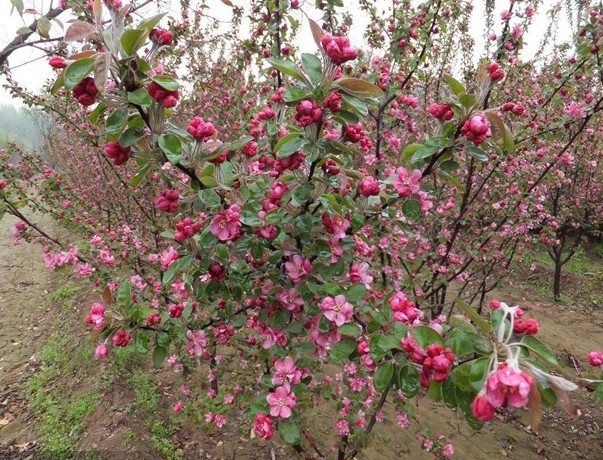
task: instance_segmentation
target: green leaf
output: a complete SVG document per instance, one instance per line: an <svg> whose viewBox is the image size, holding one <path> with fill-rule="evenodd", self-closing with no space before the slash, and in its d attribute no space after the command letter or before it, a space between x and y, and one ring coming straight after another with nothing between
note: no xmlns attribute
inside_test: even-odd
<svg viewBox="0 0 603 460"><path fill-rule="evenodd" d="M288 103L296 102L309 97L311 93L308 90L296 87L289 87L283 94L283 100Z"/></svg>
<svg viewBox="0 0 603 460"><path fill-rule="evenodd" d="M305 139L296 134L295 136L291 138L279 146L278 146L278 142L275 147L275 151L278 151L278 158L286 158L290 156L299 151L305 142ZM277 150L276 147L279 147Z"/></svg>
<svg viewBox="0 0 603 460"><path fill-rule="evenodd" d="M134 91L127 93L128 101L133 104L138 105L144 107L149 107L152 103L152 99L145 88L139 88Z"/></svg>
<svg viewBox="0 0 603 460"><path fill-rule="evenodd" d="M484 423L476 419L473 415L471 407L472 402L475 396L475 393L466 392L462 391L459 387L455 387L455 397L458 407L464 416L467 422L473 429L478 430L482 428Z"/></svg>
<svg viewBox="0 0 603 460"><path fill-rule="evenodd" d="M113 137L119 135L122 131L127 122L128 118L128 110L126 107L122 107L115 110L107 117L106 125L106 129L107 135Z"/></svg>
<svg viewBox="0 0 603 460"><path fill-rule="evenodd" d="M431 344L439 344L445 348L445 343L443 339L440 334L433 329L427 326L417 326L412 329L412 334L416 341L419 346L425 350Z"/></svg>
<svg viewBox="0 0 603 460"><path fill-rule="evenodd" d="M349 336L356 337L362 334L362 330L357 324L351 323L346 323L348 324L344 324L339 328L339 332L343 335Z"/></svg>
<svg viewBox="0 0 603 460"><path fill-rule="evenodd" d="M599 384L594 394L594 398L597 403L599 403L603 402L603 384Z"/></svg>
<svg viewBox="0 0 603 460"><path fill-rule="evenodd" d="M355 284L346 290L344 294L347 301L353 304L357 304L361 300L363 299L366 294L366 287L363 283Z"/></svg>
<svg viewBox="0 0 603 460"><path fill-rule="evenodd" d="M446 342L447 346L451 348L456 357L460 358L467 355L474 353L473 346L473 342L466 332L460 329L456 329L451 333Z"/></svg>
<svg viewBox="0 0 603 460"><path fill-rule="evenodd" d="M508 153L511 154L515 151L515 146L512 133L501 117L497 113L491 112L487 112L485 113L491 124L492 136L498 145Z"/></svg>
<svg viewBox="0 0 603 460"><path fill-rule="evenodd" d="M306 53L302 53L301 57L303 69L310 79L312 83L316 86L320 84L322 80L322 64L320 59L316 56L312 54Z"/></svg>
<svg viewBox="0 0 603 460"><path fill-rule="evenodd" d="M122 282L118 290L117 297L118 302L122 305L128 307L131 305L131 286L129 282Z"/></svg>
<svg viewBox="0 0 603 460"><path fill-rule="evenodd" d="M483 388L485 380L490 369L489 367L491 363L489 356L485 356L471 362L470 373L470 380L471 384L475 391L479 391Z"/></svg>
<svg viewBox="0 0 603 460"><path fill-rule="evenodd" d="M456 305L486 334L490 333L492 330L492 326L477 313L477 311L461 298L457 298Z"/></svg>
<svg viewBox="0 0 603 460"><path fill-rule="evenodd" d="M180 140L176 135L166 134L159 137L158 141L159 147L163 150L167 157L170 162L174 164L178 164L182 154L182 145Z"/></svg>
<svg viewBox="0 0 603 460"><path fill-rule="evenodd" d="M455 395L455 386L451 378L448 378L442 382L442 398L447 407L452 408L457 407L457 403Z"/></svg>
<svg viewBox="0 0 603 460"><path fill-rule="evenodd" d="M310 198L312 191L312 187L309 185L304 185L302 186L298 186L293 189L292 194L292 204L297 205L295 206L300 206L306 203Z"/></svg>
<svg viewBox="0 0 603 460"><path fill-rule="evenodd" d="M104 103L100 102L96 107L90 114L90 119L93 124L98 125L98 121L101 115L106 111L107 107Z"/></svg>
<svg viewBox="0 0 603 460"><path fill-rule="evenodd" d="M466 146L464 150L468 154L474 158L479 161L484 162L488 161L490 158L488 154L478 147L472 144Z"/></svg>
<svg viewBox="0 0 603 460"><path fill-rule="evenodd" d="M135 187L141 183L151 169L151 163L146 163L139 168L137 170L132 178L130 183L132 187Z"/></svg>
<svg viewBox="0 0 603 460"><path fill-rule="evenodd" d="M64 80L65 88L70 91L74 89L92 70L94 66L95 60L94 58L83 58L72 63L68 66L65 73Z"/></svg>
<svg viewBox="0 0 603 460"><path fill-rule="evenodd" d="M266 60L271 66L285 74L298 80L298 81L305 82L305 78L298 68L298 66L291 61L281 60L274 58L267 58Z"/></svg>
<svg viewBox="0 0 603 460"><path fill-rule="evenodd" d="M27 35L32 33L32 30L28 27L21 27L15 32L19 35Z"/></svg>
<svg viewBox="0 0 603 460"><path fill-rule="evenodd" d="M168 352L168 347L156 346L153 352L153 363L156 368L161 367L167 356Z"/></svg>
<svg viewBox="0 0 603 460"><path fill-rule="evenodd" d="M462 84L450 75L445 75L445 79L451 89L455 95L459 96L464 93L466 93L466 90Z"/></svg>
<svg viewBox="0 0 603 460"><path fill-rule="evenodd" d="M37 26L37 30L40 36L44 38L48 38L51 26L51 24L48 18L44 16L43 16L38 19Z"/></svg>
<svg viewBox="0 0 603 460"><path fill-rule="evenodd" d="M410 161L411 157L422 147L422 144L413 143L408 145L404 148L404 149L401 154L401 158L403 162L405 162Z"/></svg>
<svg viewBox="0 0 603 460"><path fill-rule="evenodd" d="M378 346L384 351L388 351L394 349L401 349L401 344L400 337L396 335L384 335L379 337Z"/></svg>
<svg viewBox="0 0 603 460"><path fill-rule="evenodd" d="M50 90L51 94L56 94L59 90L60 88L64 86L64 79L66 71L66 69L62 69L62 70L57 77Z"/></svg>
<svg viewBox="0 0 603 460"><path fill-rule="evenodd" d="M547 347L544 344L534 337L529 335L527 335L522 338L521 343L523 345L533 352L539 357L549 364L557 368L561 369L561 364L556 355Z"/></svg>
<svg viewBox="0 0 603 460"><path fill-rule="evenodd" d="M412 398L419 392L420 388L420 380L419 373L417 369L410 365L406 365L401 367L397 377L397 386L402 392L406 398Z"/></svg>
<svg viewBox="0 0 603 460"><path fill-rule="evenodd" d="M348 94L342 93L342 97L346 104L352 108L362 116L368 116L368 108L367 104L363 101L353 96Z"/></svg>
<svg viewBox="0 0 603 460"><path fill-rule="evenodd" d="M149 32L156 26L167 13L162 13L151 17L141 20L137 27L137 29L143 29L148 31Z"/></svg>
<svg viewBox="0 0 603 460"><path fill-rule="evenodd" d="M413 163L430 157L437 153L443 149L453 146L453 142L450 138L435 137L437 138L432 138L427 141L419 148L415 152L412 157L412 161Z"/></svg>
<svg viewBox="0 0 603 460"><path fill-rule="evenodd" d="M434 400L439 402L442 398L442 386L441 382L437 382L433 380L432 380L428 389L428 395Z"/></svg>
<svg viewBox="0 0 603 460"><path fill-rule="evenodd" d="M421 215L421 203L417 200L411 199L409 200L405 200L402 205L402 211L404 215L408 220L415 221L419 219Z"/></svg>
<svg viewBox="0 0 603 460"><path fill-rule="evenodd" d="M467 93L459 95L459 101L463 106L464 107L469 109L476 105L477 100L474 94L465 94Z"/></svg>
<svg viewBox="0 0 603 460"><path fill-rule="evenodd" d="M11 15L13 9L16 9L20 16L22 16L24 11L24 5L23 0L10 0L12 5L11 11Z"/></svg>
<svg viewBox="0 0 603 460"><path fill-rule="evenodd" d="M254 137L250 136L244 136L244 137L230 144L229 150L232 152L236 151L240 149L250 142L254 140Z"/></svg>
<svg viewBox="0 0 603 460"><path fill-rule="evenodd" d="M291 445L299 445L301 441L299 427L293 422L287 422L281 421L278 425L278 431L280 436L285 443Z"/></svg>
<svg viewBox="0 0 603 460"><path fill-rule="evenodd" d="M336 86L346 93L360 99L375 98L379 98L383 95L383 91L377 86L361 79L351 78L344 78L336 81Z"/></svg>
<svg viewBox="0 0 603 460"><path fill-rule="evenodd" d="M144 45L147 40L149 34L149 30L143 29L126 29L122 34L120 40L121 46L125 57L130 57L135 55L138 49Z"/></svg>
<svg viewBox="0 0 603 460"><path fill-rule="evenodd" d="M144 137L145 133L144 129L139 127L132 127L127 129L126 129L119 139L120 144L125 147L133 145L139 140Z"/></svg>
<svg viewBox="0 0 603 460"><path fill-rule="evenodd" d="M331 349L329 353L330 358L335 362L339 362L349 357L356 349L357 345L356 340L351 338L347 338L342 340L334 345Z"/></svg>
<svg viewBox="0 0 603 460"><path fill-rule="evenodd" d="M373 383L376 391L380 392L386 389L390 384L392 380L394 373L394 366L392 361L387 361L380 366L375 374Z"/></svg>
<svg viewBox="0 0 603 460"><path fill-rule="evenodd" d="M179 86L178 82L172 77L164 75L157 75L150 78L158 84L163 88L169 91L174 91L178 90Z"/></svg>

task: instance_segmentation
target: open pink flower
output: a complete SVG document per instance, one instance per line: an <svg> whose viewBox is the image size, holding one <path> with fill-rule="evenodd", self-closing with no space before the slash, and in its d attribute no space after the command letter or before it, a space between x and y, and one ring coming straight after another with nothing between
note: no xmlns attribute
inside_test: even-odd
<svg viewBox="0 0 603 460"><path fill-rule="evenodd" d="M514 407L522 407L526 405L528 401L530 392L534 383L533 378L520 371L518 372L510 366L507 361L498 365L497 370L489 375L486 384L486 397L489 403L495 408L503 407L507 403Z"/></svg>
<svg viewBox="0 0 603 460"><path fill-rule="evenodd" d="M279 386L274 392L267 395L267 401L270 406L270 415L274 417L288 418L292 415L292 410L296 405L296 398L295 394L290 392L285 386Z"/></svg>
<svg viewBox="0 0 603 460"><path fill-rule="evenodd" d="M296 384L300 382L301 378L301 371L296 368L294 360L288 356L281 360L276 360L274 364L275 372L272 378L272 383L275 384L285 385L286 384Z"/></svg>
<svg viewBox="0 0 603 460"><path fill-rule="evenodd" d="M344 295L338 295L334 297L327 297L320 303L320 308L324 313L325 317L331 322L337 324L335 325L340 326L351 321L353 314L353 307L346 299Z"/></svg>
<svg viewBox="0 0 603 460"><path fill-rule="evenodd" d="M301 280L312 272L312 266L310 261L302 258L302 256L298 255L294 255L291 261L285 263L285 268L288 275L294 283L298 284Z"/></svg>
<svg viewBox="0 0 603 460"><path fill-rule="evenodd" d="M105 320L105 311L106 309L104 305L100 303L96 303L92 305L90 311L90 315L86 318L86 322L91 325L95 329L100 329L103 327Z"/></svg>
<svg viewBox="0 0 603 460"><path fill-rule="evenodd" d="M401 197L408 197L413 193L417 193L420 188L420 181L422 177L422 174L420 170L414 170L411 174L407 169L403 167L399 167L396 171L397 175L394 180L393 185L396 190Z"/></svg>
<svg viewBox="0 0 603 460"><path fill-rule="evenodd" d="M263 439L268 440L272 439L274 434L273 421L270 417L264 414L258 413L255 417L254 430L257 435Z"/></svg>
<svg viewBox="0 0 603 460"><path fill-rule="evenodd" d="M225 211L217 213L210 227L211 232L221 241L231 241L237 238L240 234L240 207L237 205L233 205Z"/></svg>
<svg viewBox="0 0 603 460"><path fill-rule="evenodd" d="M204 331L200 330L196 332L189 330L186 335L188 340L187 349L190 355L198 356L202 356L208 343Z"/></svg>

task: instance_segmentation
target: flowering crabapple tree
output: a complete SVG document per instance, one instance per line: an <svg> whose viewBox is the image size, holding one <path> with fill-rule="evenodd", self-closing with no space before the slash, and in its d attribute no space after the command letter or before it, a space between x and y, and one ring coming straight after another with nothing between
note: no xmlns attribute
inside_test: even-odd
<svg viewBox="0 0 603 460"><path fill-rule="evenodd" d="M529 407L533 429L538 429L542 408L558 402L571 416L579 415L566 394L578 386L557 374L564 372L556 356L536 337L539 325L519 308L494 300L487 321L461 298L459 314L442 315L446 290L452 280L465 282L510 258L534 218L516 214L514 206L480 206L507 192L523 166L535 167L536 180L513 192L524 215L531 207L522 203L557 163L523 163L507 118L524 116L526 105L503 100L505 79L522 78L524 68L503 69L502 62L521 40L509 27L514 5L526 4L518 19L527 24L534 11L531 2L512 2L495 56L468 73L463 84L450 75L445 53L465 30L469 14L460 2L443 0L395 10L386 28L372 27L367 41L375 49L394 43L391 55L367 60L345 35L349 17L339 24L334 4L324 5L324 27L309 21L318 52L298 55L287 41L284 13L300 8L300 2L256 2L252 17L255 31L237 61L249 65L259 50L269 66L267 82L257 92L225 62L219 70L205 70L208 79L222 76L239 94L208 82L205 90L187 97L185 82L197 89L198 77L176 78L180 57L197 56L196 64L212 59L206 51L177 49L176 39L188 40L189 17L169 30L161 28L162 14L136 21L129 6L118 0L95 1L81 10L65 34L84 41L76 55L52 57L50 64L60 72L51 89L72 119L74 136L54 137L54 170L26 158L22 166L8 166L8 152L3 153L2 209L19 216L19 207L29 202L24 187L40 178L40 206L65 220L76 221L87 240L45 256L49 268L71 265L103 290L102 300L92 305L86 319L99 343L95 357L106 360L114 347L131 347L188 376L196 366L206 373L210 392L186 392L173 409L219 427L229 422L229 405L235 398L245 401L254 434L268 440L276 434L303 455L352 459L365 446L388 401L394 406L398 423L406 427L412 415L411 399L425 394L459 411L476 430L502 409ZM321 403L333 407L332 438L319 441L303 414ZM443 437L420 434L422 445L439 457L449 457L453 450ZM600 108L598 98L583 122L584 126ZM19 233L41 231L26 220ZM434 74L420 66L433 61ZM376 25L384 19L370 10ZM82 143L68 145L77 133ZM114 228L116 216L127 219ZM387 29L390 39L378 35Z"/></svg>

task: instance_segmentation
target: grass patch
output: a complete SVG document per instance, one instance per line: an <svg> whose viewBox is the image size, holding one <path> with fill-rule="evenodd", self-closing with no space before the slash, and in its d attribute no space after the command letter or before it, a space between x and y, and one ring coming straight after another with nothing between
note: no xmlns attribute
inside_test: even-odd
<svg viewBox="0 0 603 460"><path fill-rule="evenodd" d="M59 303L64 303L69 300L71 300L81 287L73 285L67 285L59 288L56 292L52 294L52 301Z"/></svg>
<svg viewBox="0 0 603 460"><path fill-rule="evenodd" d="M38 427L40 437L39 444L43 456L52 459L68 460L77 457L77 450L80 440L86 429L85 419L94 412L100 398L96 391L86 391L70 398L72 388L66 388L58 381L61 375L65 375L68 368L72 367L75 360L71 359L68 345L72 339L71 335L61 330L52 334L40 353L40 360L42 364L40 371L29 378L25 384L26 394L32 408L38 415L40 419Z"/></svg>
<svg viewBox="0 0 603 460"><path fill-rule="evenodd" d="M134 390L136 396L135 400L132 404L135 412L142 411L152 412L157 409L159 402L159 395L157 391L156 384L152 382L149 376L145 371L137 370L132 375L128 381L128 386Z"/></svg>
<svg viewBox="0 0 603 460"><path fill-rule="evenodd" d="M183 460L183 455L176 450L174 445L171 440L171 436L173 435L173 428L164 425L159 421L155 419L150 419L144 424L151 434L153 442L153 446L168 460Z"/></svg>

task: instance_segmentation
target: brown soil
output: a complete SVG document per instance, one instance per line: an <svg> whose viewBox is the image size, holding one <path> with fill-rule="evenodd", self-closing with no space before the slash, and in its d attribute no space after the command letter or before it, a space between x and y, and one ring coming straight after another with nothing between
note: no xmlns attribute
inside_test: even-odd
<svg viewBox="0 0 603 460"><path fill-rule="evenodd" d="M10 247L10 229L16 220L7 215L0 223L0 459L41 459L38 431L40 417L31 410L25 397L24 382L39 370L39 353L53 331L50 320L65 314L61 306L51 301L51 295L66 282L65 274L50 272L44 268L39 246L27 244ZM541 430L537 435L529 427L525 410L508 413L507 420L498 419L476 432L469 427L461 416L426 398L417 401L416 422L446 436L456 449L454 458L463 459L603 459L603 411L584 390L579 390L572 396L583 415L576 421L555 407L545 412ZM150 415L127 408L135 396L133 390L119 379L101 391L102 400L86 422L87 429L78 444L84 458L93 451L96 459L157 459L168 458L154 447L152 435L144 425ZM518 303L542 324L540 338L558 353L570 371L578 376L589 369L584 357L593 349L603 350L603 312L564 307L551 303L533 301L534 293L527 284L502 289L494 294L510 303ZM299 459L294 451L279 444L277 439L267 442L250 437L249 425L242 409L235 407L228 416L229 424L221 431L210 431L188 424L175 427L170 439L175 451L187 459ZM430 459L431 455L422 451L416 438L417 424L403 430L392 421L375 427L371 446L357 458L370 460L399 458ZM86 286L76 297L73 308L65 317L74 334L71 350L86 342L87 331L83 322L88 306L99 297ZM170 420L171 405L177 397L182 378L165 369L153 370L147 367L162 396L159 412L166 421ZM92 376L84 377L76 370L59 378L66 391L81 391L83 386L101 378L105 370L103 365L90 368ZM326 406L309 413L315 434L322 440L332 437ZM137 436L124 446L124 435L133 431ZM572 277L571 283L580 283L580 279Z"/></svg>

